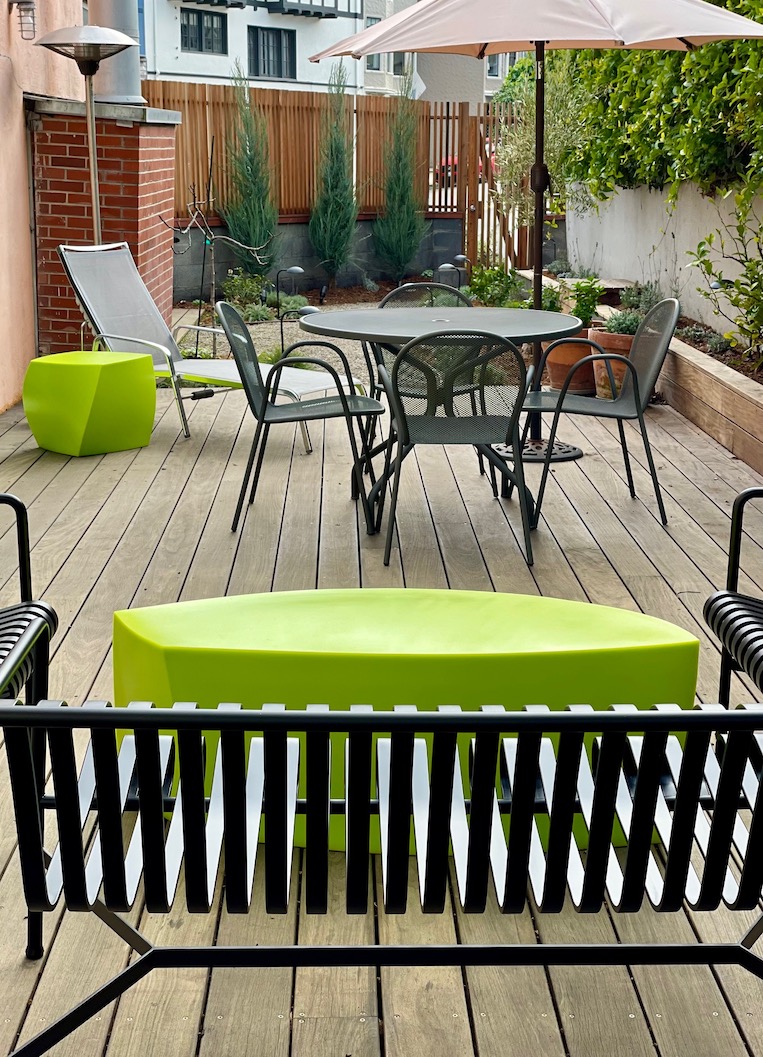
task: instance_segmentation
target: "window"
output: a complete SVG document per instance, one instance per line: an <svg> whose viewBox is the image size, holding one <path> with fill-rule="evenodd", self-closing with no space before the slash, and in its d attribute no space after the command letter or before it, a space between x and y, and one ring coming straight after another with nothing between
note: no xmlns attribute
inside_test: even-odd
<svg viewBox="0 0 763 1057"><path fill-rule="evenodd" d="M499 55L495 54L487 56L487 77L496 78L500 76L499 59Z"/></svg>
<svg viewBox="0 0 763 1057"><path fill-rule="evenodd" d="M248 42L249 76L254 77L261 77L296 80L296 31L255 27L249 27Z"/></svg>
<svg viewBox="0 0 763 1057"><path fill-rule="evenodd" d="M181 51L201 52L227 55L227 16L223 14L211 13L180 8L181 26Z"/></svg>
<svg viewBox="0 0 763 1057"><path fill-rule="evenodd" d="M381 54L373 54L366 57L366 69L372 71L381 71ZM368 28L379 23L381 18L375 17L366 17L366 28Z"/></svg>
<svg viewBox="0 0 763 1057"><path fill-rule="evenodd" d="M396 52L393 53L392 70L394 75L399 76L403 76L406 71L406 53Z"/></svg>

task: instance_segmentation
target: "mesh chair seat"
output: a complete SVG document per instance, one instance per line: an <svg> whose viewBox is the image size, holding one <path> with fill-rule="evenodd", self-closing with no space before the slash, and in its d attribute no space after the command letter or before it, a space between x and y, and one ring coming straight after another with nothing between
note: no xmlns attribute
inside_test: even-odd
<svg viewBox="0 0 763 1057"><path fill-rule="evenodd" d="M564 399L563 412L569 414L594 415L599 418L622 419L638 419L638 412L632 395L617 401L602 399L597 397L574 394L568 391ZM559 391L555 390L530 391L524 401L524 410L528 412L537 412L552 413L556 410L559 400ZM632 406L632 410L627 407L628 401Z"/></svg>
<svg viewBox="0 0 763 1057"><path fill-rule="evenodd" d="M369 397L347 394L344 404L339 396L322 398L304 399L294 404L269 404L266 413L268 423L285 422L313 421L318 418L328 419L345 417L347 413L359 416L379 414L379 402Z"/></svg>

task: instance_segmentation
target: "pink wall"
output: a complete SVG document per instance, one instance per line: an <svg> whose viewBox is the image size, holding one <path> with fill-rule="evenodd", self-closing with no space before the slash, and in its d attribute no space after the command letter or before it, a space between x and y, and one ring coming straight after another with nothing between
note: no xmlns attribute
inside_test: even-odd
<svg viewBox="0 0 763 1057"><path fill-rule="evenodd" d="M74 63L20 38L17 10L4 3L0 5L0 139L4 156L0 165L0 200L3 204L3 236L0 240L0 318L10 322L0 352L0 411L19 401L26 366L35 355L34 338L35 295L29 189L27 139L23 99L23 92L80 100L84 98L84 82ZM37 0L36 23L37 36L58 28L82 23L82 0Z"/></svg>

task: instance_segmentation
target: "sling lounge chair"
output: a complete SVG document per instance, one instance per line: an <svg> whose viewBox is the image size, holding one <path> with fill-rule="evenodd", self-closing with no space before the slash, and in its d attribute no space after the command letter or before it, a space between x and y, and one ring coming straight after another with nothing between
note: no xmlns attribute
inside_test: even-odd
<svg viewBox="0 0 763 1057"><path fill-rule="evenodd" d="M152 354L156 376L169 379L173 390L184 434L188 438L190 432L180 393L180 382L196 383L204 387L190 394L190 399L198 399L215 394L210 385L241 388L241 379L234 359L187 359L182 356L176 340L179 330L223 334L223 330L182 325L170 331L139 273L127 242L93 246L58 246L58 252L81 309L95 335L93 349L103 348L113 351ZM284 367L279 380L278 395L297 401L307 396L337 391L334 380L324 373ZM311 451L308 433L303 428L304 449ZM349 393L362 384L352 380L348 385ZM261 370L265 379L271 368L263 363Z"/></svg>

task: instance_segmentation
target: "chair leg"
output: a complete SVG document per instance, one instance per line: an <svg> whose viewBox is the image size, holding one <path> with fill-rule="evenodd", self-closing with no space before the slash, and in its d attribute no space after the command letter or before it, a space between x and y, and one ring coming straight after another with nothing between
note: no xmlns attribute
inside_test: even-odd
<svg viewBox="0 0 763 1057"><path fill-rule="evenodd" d="M308 429L306 422L300 422L300 427L305 453L308 454L312 453L313 449Z"/></svg>
<svg viewBox="0 0 763 1057"><path fill-rule="evenodd" d="M374 528L372 513L363 482L364 466L367 460L366 427L362 419L358 421L363 457L359 453L355 437L353 418L346 419L353 461L352 474L352 499L360 499L362 506L368 534L373 534Z"/></svg>
<svg viewBox="0 0 763 1057"><path fill-rule="evenodd" d="M249 498L249 506L254 503L264 457L264 455L270 428L270 424L265 424L263 429L255 468Z"/></svg>
<svg viewBox="0 0 763 1057"><path fill-rule="evenodd" d="M32 672L25 689L25 701L27 707L33 707L48 697L48 678L50 643L47 633L39 639L34 648ZM39 960L44 955L43 932L43 912L28 911L27 920L27 941L25 954L28 960ZM37 788L41 794L44 789L46 765L46 745L45 732L38 729L30 731L32 762ZM41 807L38 814L41 831L44 826L44 813Z"/></svg>
<svg viewBox="0 0 763 1057"><path fill-rule="evenodd" d="M646 428L643 413L639 410L639 423L641 430L647 460L654 486L655 493L662 524L667 525L667 517L663 501L660 487Z"/></svg>
<svg viewBox="0 0 763 1057"><path fill-rule="evenodd" d="M378 495L376 501L375 524L375 532L380 531L389 480L391 472L392 458L392 452L394 444L394 432L390 429L385 447L385 460L381 477L377 483Z"/></svg>
<svg viewBox="0 0 763 1057"><path fill-rule="evenodd" d="M728 708L730 704L730 689L731 677L735 667L730 654L725 648L722 648L721 655L719 692L719 703Z"/></svg>
<svg viewBox="0 0 763 1057"><path fill-rule="evenodd" d="M519 499L525 547L525 554L528 567L533 566L533 555L530 531L537 526L537 518L534 518L533 503L532 497L525 483L522 455L522 449L518 435L514 435L512 442L512 447L514 455L514 464L513 471Z"/></svg>
<svg viewBox="0 0 763 1057"><path fill-rule="evenodd" d="M635 488L627 445L623 421L619 418L617 422L619 434L624 461L627 480L630 494L632 498L636 497Z"/></svg>
<svg viewBox="0 0 763 1057"><path fill-rule="evenodd" d="M398 440L398 449L394 464L392 471L393 475L393 479L387 530L383 562L386 567L390 563L392 540L395 524L395 519L398 493L404 455L403 444Z"/></svg>
<svg viewBox="0 0 763 1057"><path fill-rule="evenodd" d="M242 483L232 524L231 531L235 532L237 528L247 490L249 480L254 462L258 449L260 441L260 437L263 431L263 422L258 420L254 438L248 459L247 465Z"/></svg>
<svg viewBox="0 0 763 1057"><path fill-rule="evenodd" d="M182 399L180 392L179 383L175 375L171 375L170 380L184 435L186 439L190 438L190 431L188 421L185 412Z"/></svg>
<svg viewBox="0 0 763 1057"><path fill-rule="evenodd" d="M541 508L550 467L551 458L561 412L558 406L554 412L552 423L546 443L547 445L546 456L544 460L542 475L535 501L535 506L534 513L532 517L531 528L537 528L540 515Z"/></svg>

